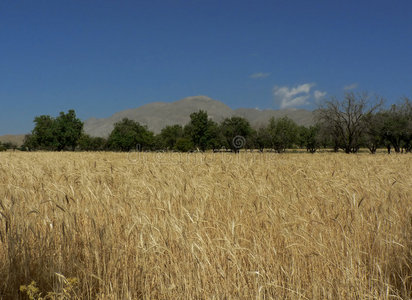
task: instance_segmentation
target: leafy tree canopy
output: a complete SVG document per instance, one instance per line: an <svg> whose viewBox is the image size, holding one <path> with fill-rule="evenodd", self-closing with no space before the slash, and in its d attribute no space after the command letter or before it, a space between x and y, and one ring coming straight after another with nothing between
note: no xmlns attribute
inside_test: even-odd
<svg viewBox="0 0 412 300"><path fill-rule="evenodd" d="M209 120L207 112L202 110L198 110L200 111L190 114L190 122L186 125L184 129L185 135L190 138L194 146L198 148L203 151L210 148L214 148L217 141L218 135L218 127L216 123L211 120Z"/></svg>
<svg viewBox="0 0 412 300"><path fill-rule="evenodd" d="M121 121L116 123L113 130L110 135L108 139L108 145L112 150L129 151L136 148L143 150L150 149L153 143L154 138L153 133L148 130L146 126L141 125L138 122L125 118Z"/></svg>
<svg viewBox="0 0 412 300"><path fill-rule="evenodd" d="M184 133L183 128L181 125L173 125L171 126L167 126L162 129L159 135L160 141L158 147L167 149L171 150L175 148L176 143L178 139L183 137Z"/></svg>
<svg viewBox="0 0 412 300"><path fill-rule="evenodd" d="M297 135L298 127L295 122L287 117L284 117L276 120L272 117L269 122L268 129L271 137L272 147L278 152L284 152L288 148L292 147L296 139Z"/></svg>
<svg viewBox="0 0 412 300"><path fill-rule="evenodd" d="M241 145L243 144L242 140L237 146L234 142L235 137L240 137L246 141L252 134L252 129L249 122L244 118L235 116L230 118L226 118L220 125L221 131L225 139L226 145L230 148L235 151L239 151L239 147L243 147L247 144Z"/></svg>
<svg viewBox="0 0 412 300"><path fill-rule="evenodd" d="M26 146L32 149L53 150L57 150L59 151L67 149L74 150L82 133L83 126L83 122L77 118L74 110L69 110L67 114L63 112L56 118L46 115L37 116L34 120L35 126L30 136L26 136L25 143Z"/></svg>
<svg viewBox="0 0 412 300"><path fill-rule="evenodd" d="M57 150L63 150L68 148L74 151L77 145L78 141L81 136L83 128L83 122L77 118L74 110L69 110L67 114L60 112L60 114L55 120L54 129L56 133L57 145Z"/></svg>

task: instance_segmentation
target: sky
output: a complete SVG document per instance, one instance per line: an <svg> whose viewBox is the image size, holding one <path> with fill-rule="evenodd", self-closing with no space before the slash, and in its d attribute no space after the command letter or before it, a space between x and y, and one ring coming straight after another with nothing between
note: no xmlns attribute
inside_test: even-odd
<svg viewBox="0 0 412 300"><path fill-rule="evenodd" d="M158 101L171 102L190 96L205 95L223 102L232 108L282 109L291 108L315 109L320 102L331 97L342 98L345 92L365 92L385 98L387 104L398 102L402 96L412 98L412 1L408 0L347 0L343 1L317 0L228 1L222 0L165 0L161 1L67 0L0 0L0 135L29 133L32 129L34 117L43 114L57 116L59 112L74 109L81 119L110 117L115 112Z"/></svg>

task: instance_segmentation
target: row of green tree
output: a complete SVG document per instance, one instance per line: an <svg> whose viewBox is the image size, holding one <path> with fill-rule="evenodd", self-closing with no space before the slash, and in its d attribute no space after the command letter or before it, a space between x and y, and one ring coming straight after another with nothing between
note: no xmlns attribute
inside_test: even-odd
<svg viewBox="0 0 412 300"><path fill-rule="evenodd" d="M205 151L209 149L238 151L242 148L263 150L271 149L279 153L291 148L303 148L312 153L321 148L332 148L336 151L341 149L348 153L355 153L362 147L366 147L374 154L378 148L385 148L390 152L392 148L397 152L405 151L409 153L412 149L412 105L410 100L405 98L401 103L384 110L380 99L371 102L366 94L347 93L342 100L333 98L325 102L316 112L316 125L308 127L298 125L287 117L276 119L272 118L267 125L254 129L245 118L235 116L224 120L220 123L216 123L209 118L207 112L201 110L191 114L189 123L184 126L178 125L167 126L156 135L138 122L126 118L115 124L113 130L107 138L89 136L83 132L83 123L76 116L74 111L63 112L56 118L45 115L34 118L35 126L31 134L27 136L22 149L35 150L46 150L59 151L64 150L101 151L105 150L116 151L128 151L132 150L151 151L156 150L179 151L185 152L194 150Z"/></svg>
<svg viewBox="0 0 412 300"><path fill-rule="evenodd" d="M13 150L19 149L17 148L19 147L15 144L11 142L0 142L0 151Z"/></svg>

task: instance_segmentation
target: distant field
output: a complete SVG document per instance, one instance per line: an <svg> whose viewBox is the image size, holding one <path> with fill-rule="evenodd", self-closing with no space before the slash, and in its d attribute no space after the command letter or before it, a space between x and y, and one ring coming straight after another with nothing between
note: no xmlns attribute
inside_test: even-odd
<svg viewBox="0 0 412 300"><path fill-rule="evenodd" d="M242 153L238 155L227 153L209 154L115 153L40 153L0 152L0 299L22 299L28 294L59 299L391 299L411 299L412 291L412 155L361 154L351 155L329 153L309 154Z"/></svg>

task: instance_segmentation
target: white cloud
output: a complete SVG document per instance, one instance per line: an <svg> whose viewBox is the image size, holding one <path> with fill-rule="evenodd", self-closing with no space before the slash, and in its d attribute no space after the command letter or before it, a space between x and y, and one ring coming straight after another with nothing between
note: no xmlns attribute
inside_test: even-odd
<svg viewBox="0 0 412 300"><path fill-rule="evenodd" d="M265 78L269 76L270 76L271 73L267 73L260 72L252 74L248 77L251 78L256 79Z"/></svg>
<svg viewBox="0 0 412 300"><path fill-rule="evenodd" d="M314 93L314 97L316 102L318 102L324 98L326 96L327 92L323 92L318 90L315 90Z"/></svg>
<svg viewBox="0 0 412 300"><path fill-rule="evenodd" d="M288 86L284 86L280 87L276 86L274 87L273 91L275 98L275 100L279 105L281 109L288 108L310 104L307 100L310 98L310 92L311 88L316 85L313 83L304 83L306 84L299 85L295 87L289 88Z"/></svg>
<svg viewBox="0 0 412 300"><path fill-rule="evenodd" d="M358 85L357 83L355 83L351 84L346 86L345 85L343 89L347 91L347 90L351 90L356 89Z"/></svg>

